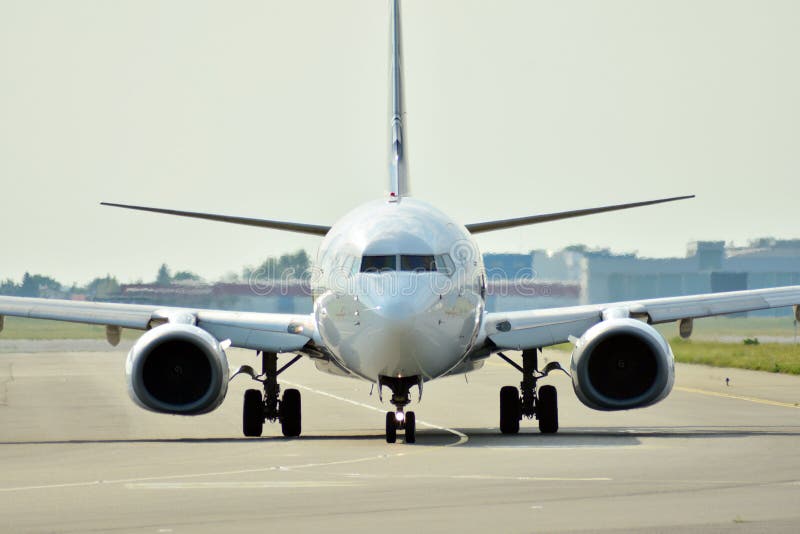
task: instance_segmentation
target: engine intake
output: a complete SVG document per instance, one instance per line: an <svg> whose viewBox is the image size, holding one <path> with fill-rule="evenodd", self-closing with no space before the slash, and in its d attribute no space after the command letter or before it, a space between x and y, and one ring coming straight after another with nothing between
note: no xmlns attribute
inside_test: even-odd
<svg viewBox="0 0 800 534"><path fill-rule="evenodd" d="M587 330L579 340L572 355L571 367L574 390L581 401L593 409L611 411L645 407L657 403L668 395L674 383L674 357L668 344L658 332L648 324L630 318L618 318L604 321Z"/></svg>
<svg viewBox="0 0 800 534"><path fill-rule="evenodd" d="M157 327L144 334L131 349L127 359L126 370L130 397L143 408L156 412L185 415L196 415L212 411L222 403L227 392L229 370L226 356L219 343L211 334L193 325L168 323Z"/></svg>

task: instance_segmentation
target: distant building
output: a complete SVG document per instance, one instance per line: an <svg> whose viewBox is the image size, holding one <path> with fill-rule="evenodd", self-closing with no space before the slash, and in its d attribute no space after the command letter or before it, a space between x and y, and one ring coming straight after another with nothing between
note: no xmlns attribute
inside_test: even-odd
<svg viewBox="0 0 800 534"><path fill-rule="evenodd" d="M206 309L234 309L241 311L283 313L310 313L312 309L311 293L308 284L297 281L276 281L262 286L253 286L246 284L219 283L211 285L195 283L164 286L153 284L129 284L121 286L121 296L110 299L119 302L190 307Z"/></svg>
<svg viewBox="0 0 800 534"><path fill-rule="evenodd" d="M539 250L531 252L533 268L540 282L553 281L578 283L582 289L581 303L597 303L660 297L687 295L710 292L730 291L800 284L800 240L759 239L744 247L726 246L724 241L697 241L688 243L686 258L641 258L633 254L614 254L606 250L589 250L583 247L574 247L554 253ZM753 314L770 315L783 315L791 312L784 310L770 310Z"/></svg>
<svg viewBox="0 0 800 534"><path fill-rule="evenodd" d="M759 239L744 247L730 247L726 249L727 255L725 262L726 270L747 274L747 287L752 289L790 285L800 285L800 239L789 240Z"/></svg>
<svg viewBox="0 0 800 534"><path fill-rule="evenodd" d="M531 254L503 253L487 253L483 255L484 265L488 280L496 279L504 280L529 279L533 277Z"/></svg>
<svg viewBox="0 0 800 534"><path fill-rule="evenodd" d="M510 311L579 305L581 297L581 288L579 284L567 282L542 282L531 280L512 280L491 279L487 282L486 303L486 310L491 311Z"/></svg>
<svg viewBox="0 0 800 534"><path fill-rule="evenodd" d="M581 286L577 280L539 280L533 267L531 254L506 253L485 253L483 257L487 283L486 305L487 311L510 311L539 308L548 308L575 305L581 301Z"/></svg>

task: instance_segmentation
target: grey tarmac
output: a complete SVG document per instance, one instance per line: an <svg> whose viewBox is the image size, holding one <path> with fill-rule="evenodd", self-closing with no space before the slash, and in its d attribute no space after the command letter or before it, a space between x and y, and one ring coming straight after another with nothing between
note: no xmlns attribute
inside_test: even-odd
<svg viewBox="0 0 800 534"><path fill-rule="evenodd" d="M559 388L561 431L556 435L540 435L534 421L524 421L521 435L503 437L497 429L499 387L520 382L518 373L500 360L491 359L482 371L426 384L422 402L411 404L418 417L418 444L386 444L383 438L383 412L391 407L370 394L370 384L321 374L305 359L282 375L284 387L300 387L303 397L303 436L284 440L277 425L266 425L263 439L241 438L241 403L248 379L234 379L223 407L206 417L186 418L153 414L139 409L127 397L124 370L125 351L68 342L58 352L51 341L40 346L31 341L22 352L0 351L0 532L410 532L571 532L576 531L800 532L800 377L682 365L678 366L676 388L670 398L650 409L602 414L579 404L565 375L556 375L546 380ZM253 352L235 350L230 353L231 366L258 363ZM562 359L569 355L546 350L545 358Z"/></svg>

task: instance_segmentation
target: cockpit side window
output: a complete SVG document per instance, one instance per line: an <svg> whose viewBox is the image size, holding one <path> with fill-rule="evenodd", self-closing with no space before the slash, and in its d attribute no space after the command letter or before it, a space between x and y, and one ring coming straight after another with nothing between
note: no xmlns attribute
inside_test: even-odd
<svg viewBox="0 0 800 534"><path fill-rule="evenodd" d="M346 255L341 262L341 272L346 275L353 275L354 265L356 261L356 257L350 255Z"/></svg>
<svg viewBox="0 0 800 534"><path fill-rule="evenodd" d="M455 272L455 265L450 255L448 254L443 254L435 256L436 270L441 273L450 276Z"/></svg>
<svg viewBox="0 0 800 534"><path fill-rule="evenodd" d="M400 270L405 271L425 272L432 271L436 271L436 263L433 255L400 255Z"/></svg>
<svg viewBox="0 0 800 534"><path fill-rule="evenodd" d="M373 273L396 270L397 266L397 255L375 255L373 256L363 256L361 264L361 272Z"/></svg>

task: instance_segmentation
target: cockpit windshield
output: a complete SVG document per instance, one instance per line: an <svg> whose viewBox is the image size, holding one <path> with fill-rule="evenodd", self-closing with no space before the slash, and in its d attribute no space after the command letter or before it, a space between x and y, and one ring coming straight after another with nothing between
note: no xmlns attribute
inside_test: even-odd
<svg viewBox="0 0 800 534"><path fill-rule="evenodd" d="M424 271L436 271L436 263L433 255L400 255L400 270L405 271L413 271L417 272Z"/></svg>
<svg viewBox="0 0 800 534"><path fill-rule="evenodd" d="M396 270L397 259L396 255L377 255L375 256L363 256L361 264L361 272L369 272L373 273L378 272L392 271Z"/></svg>
<svg viewBox="0 0 800 534"><path fill-rule="evenodd" d="M448 275L454 272L454 265L453 261L448 254L434 255L412 255L400 254L398 255L366 255L362 257L361 266L360 271L364 273L377 273L390 271L423 272L437 272Z"/></svg>

